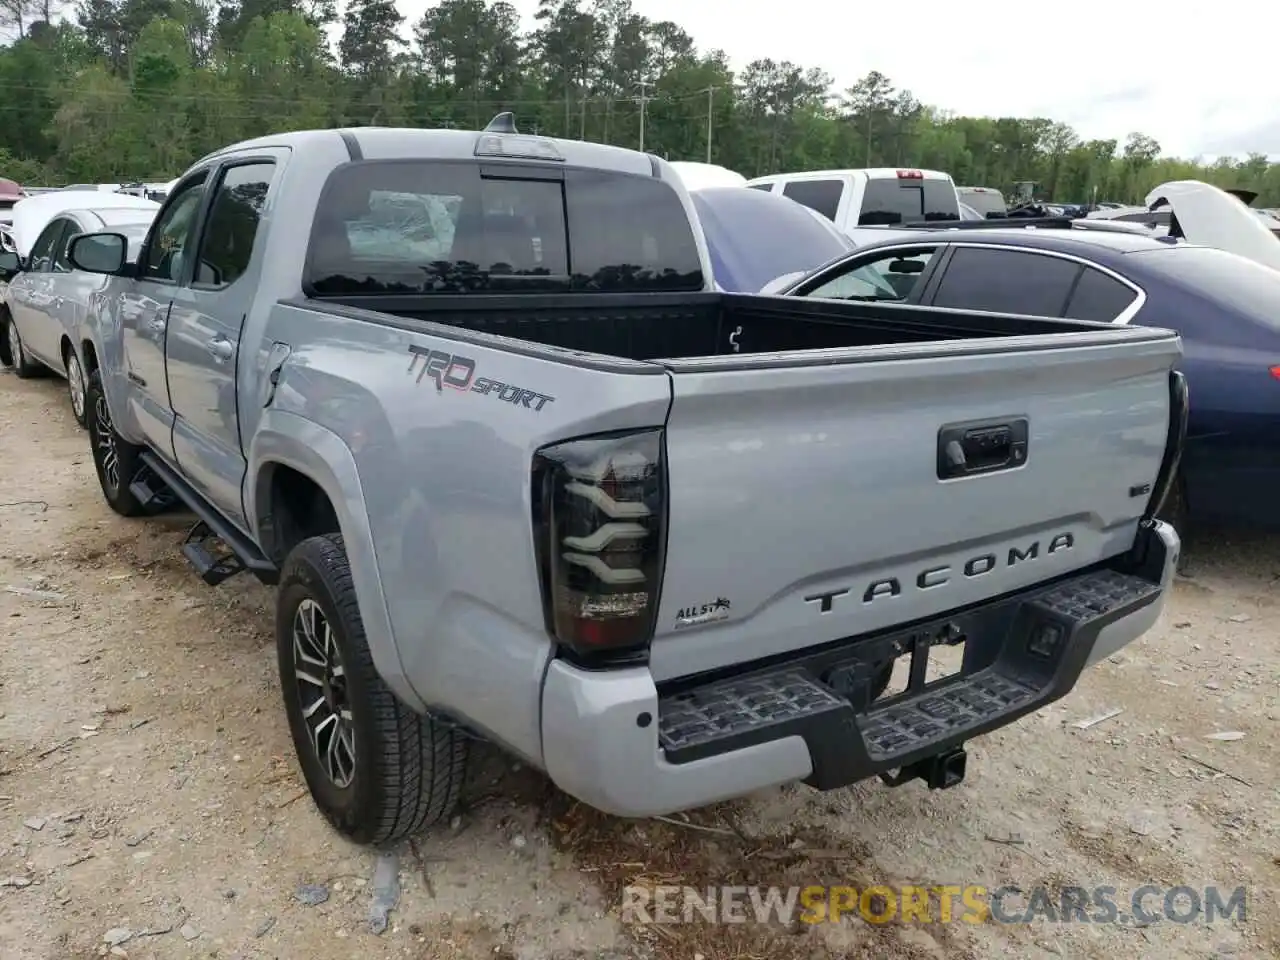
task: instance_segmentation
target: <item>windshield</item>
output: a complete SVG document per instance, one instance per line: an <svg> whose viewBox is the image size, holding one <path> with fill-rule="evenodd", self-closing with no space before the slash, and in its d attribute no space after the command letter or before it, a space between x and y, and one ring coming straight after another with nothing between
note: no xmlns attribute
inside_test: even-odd
<svg viewBox="0 0 1280 960"><path fill-rule="evenodd" d="M732 292L759 292L771 281L785 274L797 272L806 273L852 250L853 242L826 220L805 206L781 196L737 187L721 187L691 191L691 196L708 245L715 280L722 289Z"/></svg>

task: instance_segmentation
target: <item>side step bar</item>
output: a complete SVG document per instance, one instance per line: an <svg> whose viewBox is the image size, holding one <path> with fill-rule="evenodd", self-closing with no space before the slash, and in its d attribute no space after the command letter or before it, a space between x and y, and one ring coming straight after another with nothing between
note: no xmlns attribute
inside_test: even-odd
<svg viewBox="0 0 1280 960"><path fill-rule="evenodd" d="M273 585L279 581L279 569L249 538L219 515L182 477L149 450L140 455L144 464L161 482L199 518L183 545L183 553L207 584L217 585L236 573L247 570L264 584ZM222 542L230 550L230 556L214 554L207 545L213 537Z"/></svg>

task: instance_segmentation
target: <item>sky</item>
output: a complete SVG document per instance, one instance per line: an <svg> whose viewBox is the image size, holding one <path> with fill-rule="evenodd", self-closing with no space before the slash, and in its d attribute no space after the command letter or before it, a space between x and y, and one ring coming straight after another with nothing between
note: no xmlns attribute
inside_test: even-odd
<svg viewBox="0 0 1280 960"><path fill-rule="evenodd" d="M1280 100L1274 93L1275 42L1266 40L1264 6L1247 0L1220 0L1210 7L1159 5L1152 0L1072 0L1063 4L1005 0L903 0L892 4L837 0L632 0L635 12L655 20L673 20L690 33L700 49L723 48L735 68L765 57L824 69L842 90L871 70L878 70L922 102L961 114L996 116L1043 116L1071 124L1084 139L1123 139L1135 130L1156 138L1165 154L1189 158L1262 152L1280 160ZM433 0L397 0L409 23L416 21ZM512 0L531 26L538 0Z"/></svg>

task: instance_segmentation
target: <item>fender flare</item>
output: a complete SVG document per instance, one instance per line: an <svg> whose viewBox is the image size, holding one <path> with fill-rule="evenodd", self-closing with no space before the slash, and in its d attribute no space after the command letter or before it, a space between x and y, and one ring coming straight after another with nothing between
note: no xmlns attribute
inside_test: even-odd
<svg viewBox="0 0 1280 960"><path fill-rule="evenodd" d="M374 665L382 679L405 704L423 713L427 708L408 681L397 647L377 564L377 555L356 463L350 447L336 434L295 413L269 408L264 412L250 444L245 499L246 516L256 541L262 543L262 512L269 493L270 469L274 464L292 468L315 482L327 495L335 511L344 541L361 616Z"/></svg>

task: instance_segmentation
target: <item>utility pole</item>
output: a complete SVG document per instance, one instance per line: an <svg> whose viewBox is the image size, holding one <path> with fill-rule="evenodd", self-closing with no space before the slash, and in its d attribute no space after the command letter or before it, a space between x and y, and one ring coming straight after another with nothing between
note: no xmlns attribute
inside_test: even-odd
<svg viewBox="0 0 1280 960"><path fill-rule="evenodd" d="M644 153L645 145L646 119L646 111L647 103L650 99L647 95L647 88L654 84L648 81L637 81L637 85L640 89L639 101L640 107L639 140L639 150Z"/></svg>
<svg viewBox="0 0 1280 960"><path fill-rule="evenodd" d="M713 85L708 87L707 92L708 100L707 105L706 152L706 162L711 165L712 159L713 119L714 93L717 88Z"/></svg>

